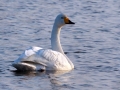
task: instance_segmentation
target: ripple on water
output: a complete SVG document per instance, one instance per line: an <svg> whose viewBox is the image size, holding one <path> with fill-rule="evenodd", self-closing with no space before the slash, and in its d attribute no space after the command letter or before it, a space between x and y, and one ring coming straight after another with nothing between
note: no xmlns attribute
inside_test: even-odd
<svg viewBox="0 0 120 90"><path fill-rule="evenodd" d="M53 1L47 0L43 1L39 0L1 0L0 9L0 68L0 89L5 90L41 90L39 89L48 90L119 90L120 86L120 45L120 37L119 39L120 33L120 12L119 8L120 0L75 0L67 1L69 0ZM67 72L57 73L50 71L50 73L46 72L14 72L10 70L16 70L11 65L12 62L19 57L20 54L27 48L31 46L39 46L45 48L51 48L50 43L50 36L55 17L55 16L62 12L64 13L72 20L77 23L72 26L67 25L67 26L62 28L61 33L61 43L65 52L70 59L74 64L75 68L73 71Z"/></svg>

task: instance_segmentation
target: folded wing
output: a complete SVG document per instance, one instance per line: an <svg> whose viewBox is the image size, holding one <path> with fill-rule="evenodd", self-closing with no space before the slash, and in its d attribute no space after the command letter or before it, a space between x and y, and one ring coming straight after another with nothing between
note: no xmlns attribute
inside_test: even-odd
<svg viewBox="0 0 120 90"><path fill-rule="evenodd" d="M69 67L70 69L70 65L65 55L61 54L60 52L54 51L50 49L45 49L38 47L32 47L24 51L18 59L14 61L12 65L18 70L23 70L21 71L28 70L68 70Z"/></svg>

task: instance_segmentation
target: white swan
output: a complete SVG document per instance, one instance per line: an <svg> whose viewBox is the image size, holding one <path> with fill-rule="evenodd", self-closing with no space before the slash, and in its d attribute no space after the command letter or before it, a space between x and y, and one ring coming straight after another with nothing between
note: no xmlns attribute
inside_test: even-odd
<svg viewBox="0 0 120 90"><path fill-rule="evenodd" d="M19 58L12 63L12 66L16 68L18 70L26 71L27 70L70 70L74 68L74 65L73 64L69 59L64 53L60 43L60 37L59 39L61 27L65 25L66 24L75 24L75 23L70 21L67 16L63 14L59 14L56 18L54 23L52 32L51 39L52 50L50 49L44 49L40 47L34 47L36 46L31 47L23 52Z"/></svg>

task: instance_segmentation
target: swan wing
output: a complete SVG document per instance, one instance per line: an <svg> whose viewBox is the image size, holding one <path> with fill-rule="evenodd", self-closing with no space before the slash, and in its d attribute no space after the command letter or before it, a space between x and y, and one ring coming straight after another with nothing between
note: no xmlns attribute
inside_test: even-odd
<svg viewBox="0 0 120 90"><path fill-rule="evenodd" d="M19 69L22 70L38 70L42 69L51 70L69 70L71 68L70 64L67 59L68 59L67 57L59 52L51 50L52 49L45 49L38 47L32 47L24 51L18 59L13 62L13 66L19 70Z"/></svg>

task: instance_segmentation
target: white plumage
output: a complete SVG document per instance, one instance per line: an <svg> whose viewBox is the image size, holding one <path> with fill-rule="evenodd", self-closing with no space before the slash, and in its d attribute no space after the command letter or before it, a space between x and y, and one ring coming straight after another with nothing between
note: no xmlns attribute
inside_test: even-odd
<svg viewBox="0 0 120 90"><path fill-rule="evenodd" d="M40 47L34 47L36 46L31 47L23 52L18 59L14 61L12 65L18 70L24 71L29 70L70 70L74 68L74 65L73 64L65 54L64 54L61 46L59 37L60 33L61 27L66 24L75 24L69 20L68 17L63 14L60 14L56 17L52 32L51 39L52 50L50 49L44 49Z"/></svg>

